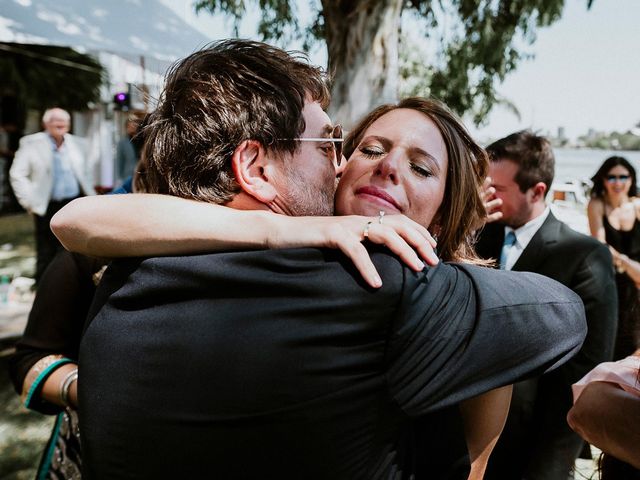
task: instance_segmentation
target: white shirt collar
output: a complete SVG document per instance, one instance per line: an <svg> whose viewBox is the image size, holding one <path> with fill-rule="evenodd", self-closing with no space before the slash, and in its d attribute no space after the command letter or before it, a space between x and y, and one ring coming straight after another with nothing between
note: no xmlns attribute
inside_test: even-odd
<svg viewBox="0 0 640 480"><path fill-rule="evenodd" d="M506 226L504 228L505 237L509 232L513 231L516 236L516 242L512 251L509 255L504 269L510 270L516 262L524 250L547 218L550 212L550 207L546 206L545 211L537 217L531 220L522 226L516 229Z"/></svg>

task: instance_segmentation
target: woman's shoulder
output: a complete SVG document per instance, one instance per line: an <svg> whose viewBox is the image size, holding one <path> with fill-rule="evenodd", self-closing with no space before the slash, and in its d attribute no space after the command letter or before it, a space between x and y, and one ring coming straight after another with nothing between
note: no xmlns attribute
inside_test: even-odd
<svg viewBox="0 0 640 480"><path fill-rule="evenodd" d="M598 216L604 215L605 211L605 205L604 200L600 197L592 197L589 201L587 205L587 211L589 215L600 215Z"/></svg>

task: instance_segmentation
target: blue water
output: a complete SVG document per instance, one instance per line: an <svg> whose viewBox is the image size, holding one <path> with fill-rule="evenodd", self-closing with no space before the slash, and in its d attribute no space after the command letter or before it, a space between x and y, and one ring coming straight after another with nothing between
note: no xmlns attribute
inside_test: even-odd
<svg viewBox="0 0 640 480"><path fill-rule="evenodd" d="M555 148L556 165L555 182L564 182L572 180L579 180L591 178L606 158L615 155L625 157L634 167L639 178L640 176L640 151L618 151L586 149L577 149Z"/></svg>

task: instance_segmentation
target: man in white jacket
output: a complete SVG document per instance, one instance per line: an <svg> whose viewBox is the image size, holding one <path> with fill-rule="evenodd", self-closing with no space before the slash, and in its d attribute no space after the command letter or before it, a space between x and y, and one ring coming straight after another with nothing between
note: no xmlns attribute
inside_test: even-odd
<svg viewBox="0 0 640 480"><path fill-rule="evenodd" d="M45 131L22 137L10 170L10 181L16 197L22 207L34 215L37 254L36 277L37 282L48 264L61 246L49 227L50 219L56 212L70 201L80 196L95 194L92 184L85 144L82 139L69 134L70 116L68 112L59 108L53 108L45 111L42 119Z"/></svg>

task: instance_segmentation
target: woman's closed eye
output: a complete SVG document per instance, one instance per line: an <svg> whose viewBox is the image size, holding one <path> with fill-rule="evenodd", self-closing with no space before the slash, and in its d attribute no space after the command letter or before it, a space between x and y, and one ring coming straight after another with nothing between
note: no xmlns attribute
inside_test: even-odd
<svg viewBox="0 0 640 480"><path fill-rule="evenodd" d="M362 146L364 147L360 147L360 151L366 158L370 158L372 159L377 158L386 153L384 149L380 147L376 146Z"/></svg>
<svg viewBox="0 0 640 480"><path fill-rule="evenodd" d="M410 168L418 175L427 178L434 176L432 171L429 167L415 163L416 162L410 162Z"/></svg>

